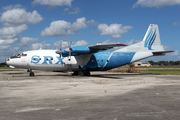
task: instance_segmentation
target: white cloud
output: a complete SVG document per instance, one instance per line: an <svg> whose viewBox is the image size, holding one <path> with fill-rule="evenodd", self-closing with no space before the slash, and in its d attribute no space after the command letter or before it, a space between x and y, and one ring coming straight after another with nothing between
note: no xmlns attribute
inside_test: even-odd
<svg viewBox="0 0 180 120"><path fill-rule="evenodd" d="M115 40L111 40L109 39L101 43L104 44L115 44L117 42Z"/></svg>
<svg viewBox="0 0 180 120"><path fill-rule="evenodd" d="M23 46L21 47L26 46L28 46L29 43L36 42L40 40L39 38L34 38L26 37L22 37L20 41L19 46Z"/></svg>
<svg viewBox="0 0 180 120"><path fill-rule="evenodd" d="M122 34L129 32L127 31L133 28L132 26L122 26L122 24L112 24L109 26L106 24L100 24L98 25L98 29L97 33L100 35L111 35L113 39L114 38L121 38L122 36Z"/></svg>
<svg viewBox="0 0 180 120"><path fill-rule="evenodd" d="M71 27L68 31L70 33L74 34L74 32L76 32L80 29L88 27L87 26L86 18L84 17L80 18L79 18L76 20L77 21L73 23Z"/></svg>
<svg viewBox="0 0 180 120"><path fill-rule="evenodd" d="M1 51L9 49L11 46L17 42L18 42L19 38L17 36L16 38L10 39L0 39L0 47Z"/></svg>
<svg viewBox="0 0 180 120"><path fill-rule="evenodd" d="M22 8L23 6L19 4L15 5L9 5L1 8L4 10L16 9L17 8Z"/></svg>
<svg viewBox="0 0 180 120"><path fill-rule="evenodd" d="M67 6L71 7L71 2L74 0L35 0L31 3L37 5L38 4L43 5L47 5L52 7L63 6Z"/></svg>
<svg viewBox="0 0 180 120"><path fill-rule="evenodd" d="M47 28L41 32L41 36L53 37L54 36L61 36L70 35L70 33L68 33L67 29L71 28L71 23L69 22L67 22L63 20L58 20L60 21L54 21L51 23L49 28Z"/></svg>
<svg viewBox="0 0 180 120"><path fill-rule="evenodd" d="M178 50L174 50L176 51L170 54L172 56L180 56L180 52Z"/></svg>
<svg viewBox="0 0 180 120"><path fill-rule="evenodd" d="M73 46L84 46L88 45L88 42L84 40L79 40L81 41L77 41L74 45L73 43Z"/></svg>
<svg viewBox="0 0 180 120"><path fill-rule="evenodd" d="M126 43L124 44L130 45L143 41L141 40L137 40L131 39L130 41L126 41Z"/></svg>
<svg viewBox="0 0 180 120"><path fill-rule="evenodd" d="M176 22L172 23L174 26L176 26L180 25L180 22Z"/></svg>
<svg viewBox="0 0 180 120"><path fill-rule="evenodd" d="M76 8L73 8L71 12L69 9L70 8L66 8L65 7L64 12L68 12L69 16L71 14L79 14L80 10L77 6Z"/></svg>
<svg viewBox="0 0 180 120"><path fill-rule="evenodd" d="M55 42L53 46L54 49L58 49L62 48L62 49L70 47L69 44L69 40L67 39L63 39L65 40L57 41ZM88 42L84 40L81 40L74 43L73 41L71 47L74 46L84 46L88 45Z"/></svg>
<svg viewBox="0 0 180 120"><path fill-rule="evenodd" d="M32 12L27 12L23 9L11 9L13 10L8 10L4 12L0 18L0 20L3 24L5 26L15 26L25 24L35 24L43 20L43 19L40 14L36 11L35 10L31 13Z"/></svg>
<svg viewBox="0 0 180 120"><path fill-rule="evenodd" d="M59 36L72 35L76 33L74 32L78 32L79 29L87 28L89 23L93 20L89 21L86 21L86 18L84 17L80 18L79 18L72 24L69 22L63 21L65 20L53 21L50 25L50 27L44 28L46 29L41 32L41 36L53 37L54 36Z"/></svg>
<svg viewBox="0 0 180 120"><path fill-rule="evenodd" d="M0 29L0 35L3 36L11 35L20 33L28 29L28 26L24 24L19 26L13 27L5 27Z"/></svg>
<svg viewBox="0 0 180 120"><path fill-rule="evenodd" d="M45 42L47 41L43 41L43 43L36 43L31 45L31 49L35 50L42 49L47 49L51 47L51 45L47 43Z"/></svg>
<svg viewBox="0 0 180 120"><path fill-rule="evenodd" d="M135 8L139 6L144 7L154 7L158 8L166 6L180 5L180 0L138 0L133 6L132 8Z"/></svg>

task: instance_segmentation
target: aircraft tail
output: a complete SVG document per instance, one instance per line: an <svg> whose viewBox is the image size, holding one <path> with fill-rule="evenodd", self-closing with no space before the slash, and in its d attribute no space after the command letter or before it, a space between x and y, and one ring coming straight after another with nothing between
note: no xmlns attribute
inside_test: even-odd
<svg viewBox="0 0 180 120"><path fill-rule="evenodd" d="M152 24L150 24L148 29L145 35L143 40L144 44L144 47L147 48L149 49L147 50L153 50L154 47L154 51L156 49L158 49L156 48L161 46L161 43L160 36L159 32L158 25ZM161 47L161 50L165 50L163 49L165 48Z"/></svg>
<svg viewBox="0 0 180 120"><path fill-rule="evenodd" d="M146 58L153 56L166 55L164 54L171 52L175 52L173 51L165 51L163 46L161 44L160 36L159 32L158 25L154 24L150 24L148 29L143 39L144 40L140 42L132 45L130 45L121 49L114 51L117 52L131 52L135 53L135 54L132 59L131 62L133 62Z"/></svg>

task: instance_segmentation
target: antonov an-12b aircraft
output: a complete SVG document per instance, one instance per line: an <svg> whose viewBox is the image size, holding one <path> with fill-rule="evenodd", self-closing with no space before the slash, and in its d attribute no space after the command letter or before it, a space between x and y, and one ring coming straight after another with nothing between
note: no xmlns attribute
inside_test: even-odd
<svg viewBox="0 0 180 120"><path fill-rule="evenodd" d="M120 43L114 44L99 44L87 47L70 47L66 49L54 50L40 50L26 51L20 54L11 57L7 59L6 58L6 63L12 68L22 68L26 69L30 72L29 76L34 76L34 74L32 70L37 70L60 71L74 71L74 75L79 75L83 76L86 75L90 75L90 71L104 71L121 66L153 56L166 55L164 54L171 52L175 52L173 51L165 51L162 45L161 46L160 36L159 32L158 25L152 24L151 23L144 37L143 41L140 42L129 46ZM107 50L119 46L127 46L116 50L111 52L105 51Z"/></svg>

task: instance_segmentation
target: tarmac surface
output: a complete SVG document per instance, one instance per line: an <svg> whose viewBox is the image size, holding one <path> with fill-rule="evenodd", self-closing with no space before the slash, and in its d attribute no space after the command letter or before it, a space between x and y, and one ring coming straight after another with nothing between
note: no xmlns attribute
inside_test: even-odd
<svg viewBox="0 0 180 120"><path fill-rule="evenodd" d="M180 76L174 75L154 75L144 74L122 73L100 72L91 72L92 75L87 77L73 76L68 73L46 72L38 71L34 71L35 75L34 77L30 77L26 70L20 70L16 71L0 71L0 120L170 120L180 120Z"/></svg>

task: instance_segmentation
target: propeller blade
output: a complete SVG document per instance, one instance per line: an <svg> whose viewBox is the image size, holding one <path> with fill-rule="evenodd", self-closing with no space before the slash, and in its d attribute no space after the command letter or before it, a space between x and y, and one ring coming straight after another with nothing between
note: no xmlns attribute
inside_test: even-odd
<svg viewBox="0 0 180 120"><path fill-rule="evenodd" d="M62 54L62 39L60 42L60 51L59 49L60 58L61 60Z"/></svg>
<svg viewBox="0 0 180 120"><path fill-rule="evenodd" d="M69 57L68 55L69 59L68 59L70 62L71 58L71 54L72 50L71 45L72 45L72 41L70 41L68 42L69 48Z"/></svg>

